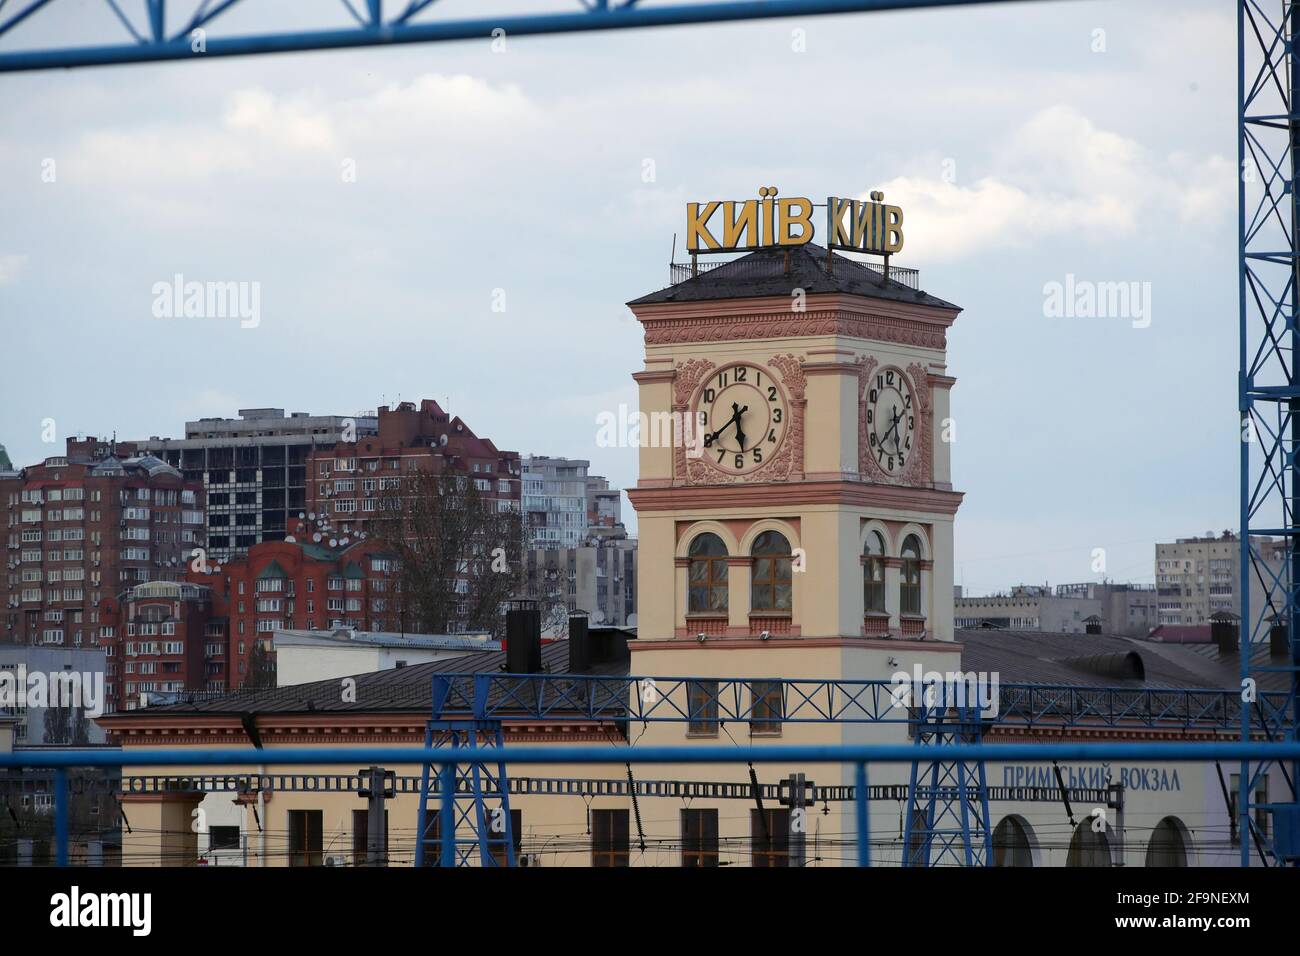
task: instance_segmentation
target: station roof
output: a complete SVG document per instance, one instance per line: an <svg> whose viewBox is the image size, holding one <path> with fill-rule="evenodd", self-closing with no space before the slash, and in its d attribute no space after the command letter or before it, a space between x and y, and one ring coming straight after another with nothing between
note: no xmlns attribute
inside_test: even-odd
<svg viewBox="0 0 1300 956"><path fill-rule="evenodd" d="M812 242L803 245L762 249L708 269L695 276L629 302L629 306L664 303L791 295L798 288L808 295L838 293L959 311L958 306L892 279L888 280L861 262L833 252L833 271L827 272L827 249ZM703 266L709 266L707 255L699 260ZM785 269L785 257L789 254L789 270Z"/></svg>
<svg viewBox="0 0 1300 956"><path fill-rule="evenodd" d="M1117 635L1060 634L996 629L959 629L956 638L963 648L961 670L996 674L1001 684L1025 684L1189 690L1234 690L1240 687L1237 656L1222 654L1216 645L1163 644ZM342 701L338 678L280 688L215 696L182 694L179 702L114 714L115 719L134 714L224 714L336 712L429 712L431 705L431 679L434 674L500 674L506 670L506 651L492 650L356 676L355 702ZM556 641L541 645L542 672L560 676L568 671L568 642ZM593 664L583 676L627 676L630 667L625 658ZM1261 674L1260 685L1262 691L1281 691L1285 674ZM627 629L592 627L592 632L628 633ZM1267 663L1267 647L1256 649L1260 663Z"/></svg>

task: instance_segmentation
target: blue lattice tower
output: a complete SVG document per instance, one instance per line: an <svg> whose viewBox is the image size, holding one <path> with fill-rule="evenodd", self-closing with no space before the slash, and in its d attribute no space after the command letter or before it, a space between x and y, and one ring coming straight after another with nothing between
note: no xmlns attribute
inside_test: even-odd
<svg viewBox="0 0 1300 956"><path fill-rule="evenodd" d="M509 804L509 781L504 762L482 760L462 762L455 759L455 751L470 748L500 749L503 745L502 721L485 718L491 675L474 675L470 718L447 720L444 716L454 684L446 676L434 675L432 715L426 726L425 747L449 750L448 761L423 764L417 826L416 866L470 867L476 858L483 867L516 866L513 824Z"/></svg>
<svg viewBox="0 0 1300 956"><path fill-rule="evenodd" d="M903 865L910 867L953 866L988 866L990 841L988 795L984 762L931 760L924 757L925 748L937 744L978 743L982 740L983 726L979 704L950 705L941 701L923 702L915 709L916 719L912 727L918 756L911 764L904 828Z"/></svg>
<svg viewBox="0 0 1300 956"><path fill-rule="evenodd" d="M1290 1L1238 0L1239 103L1239 246L1240 346L1239 405L1241 416L1240 578L1242 703L1240 725L1243 740L1296 741L1298 683L1297 584L1300 580L1300 461L1300 393L1295 364L1300 352L1300 257L1297 253L1300 205L1300 57L1295 45L1300 35L1300 6ZM1241 865L1249 865L1252 854L1265 865L1298 861L1296 784L1300 761L1241 764L1237 801ZM1266 697L1261 691L1265 682L1283 693Z"/></svg>

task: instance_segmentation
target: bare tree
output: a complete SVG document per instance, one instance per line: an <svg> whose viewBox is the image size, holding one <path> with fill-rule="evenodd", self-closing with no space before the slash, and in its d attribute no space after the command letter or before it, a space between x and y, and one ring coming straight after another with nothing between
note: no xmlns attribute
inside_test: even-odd
<svg viewBox="0 0 1300 956"><path fill-rule="evenodd" d="M498 500L485 495L468 476L447 470L438 474L425 471L409 475L385 491L379 502L380 516L371 523L376 535L399 559L396 600L403 629L429 633L481 631L499 635L504 631L503 607L519 594L523 530L521 515L516 511L499 509Z"/></svg>

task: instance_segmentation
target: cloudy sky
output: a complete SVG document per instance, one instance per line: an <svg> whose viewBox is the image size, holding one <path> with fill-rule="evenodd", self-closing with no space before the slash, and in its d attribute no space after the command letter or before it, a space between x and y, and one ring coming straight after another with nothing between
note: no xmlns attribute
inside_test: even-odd
<svg viewBox="0 0 1300 956"><path fill-rule="evenodd" d="M948 340L955 422L954 483L967 494L957 521L957 580L978 594L1016 583L1095 580L1094 549L1104 548L1107 577L1151 582L1154 541L1236 525L1235 23L1231 4L1152 0L1143 4L1074 2L786 20L507 41L503 52L478 42L0 76L0 329L5 351L0 437L19 466L55 453L41 423L53 418L59 448L66 434L180 435L184 420L258 406L348 414L400 399L436 398L505 449L586 458L621 487L635 483L636 451L596 447L596 415L635 404L642 335L623 302L665 285L673 233L682 233L686 201L753 196L760 185L778 184L783 195L856 195L878 187L907 210L907 249L898 264L920 268L922 287L965 308ZM260 320L155 318L153 287L176 276L260 284ZM1045 316L1046 287L1068 283L1137 282L1132 315ZM111 35L99 5L68 3L37 15L0 46ZM231 33L289 20L285 3L257 16L258 4L228 20Z"/></svg>

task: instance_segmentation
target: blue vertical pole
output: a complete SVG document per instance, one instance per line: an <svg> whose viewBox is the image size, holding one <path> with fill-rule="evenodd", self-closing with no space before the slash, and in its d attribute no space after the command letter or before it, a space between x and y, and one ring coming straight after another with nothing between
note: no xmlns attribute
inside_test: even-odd
<svg viewBox="0 0 1300 956"><path fill-rule="evenodd" d="M860 762L855 765L855 807L857 838L857 858L859 867L870 867L870 848L868 783L866 763Z"/></svg>
<svg viewBox="0 0 1300 956"><path fill-rule="evenodd" d="M1249 601L1250 563L1250 477L1249 466L1250 442L1245 440L1247 427L1253 428L1251 400L1249 396L1250 376L1248 364L1248 329L1249 321L1246 285L1246 207L1245 174L1247 160L1246 139L1245 17L1244 12L1247 0L1237 0L1238 75L1238 224L1239 256L1238 279L1239 312L1239 406L1241 417L1239 522L1240 546L1240 583L1239 660L1243 694L1240 715L1240 735L1243 742L1250 742L1251 717L1243 693L1250 674L1253 623ZM1237 811L1240 840L1240 866L1249 867L1248 800L1250 766L1246 760L1240 764Z"/></svg>
<svg viewBox="0 0 1300 956"><path fill-rule="evenodd" d="M455 854L456 842L455 795L455 784L456 764L448 762L440 765L439 780L441 803L440 818L440 867L452 868L456 866Z"/></svg>
<svg viewBox="0 0 1300 956"><path fill-rule="evenodd" d="M69 800L67 776L67 768L59 768L55 771L56 855L56 865L60 867L67 867L69 863Z"/></svg>

